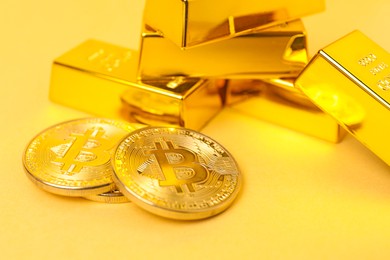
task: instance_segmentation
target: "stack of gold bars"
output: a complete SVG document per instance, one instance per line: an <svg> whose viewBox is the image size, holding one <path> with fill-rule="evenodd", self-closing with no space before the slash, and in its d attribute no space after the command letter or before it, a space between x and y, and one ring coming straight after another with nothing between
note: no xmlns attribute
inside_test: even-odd
<svg viewBox="0 0 390 260"><path fill-rule="evenodd" d="M241 175L234 160L226 150L210 138L197 132L225 106L260 119L266 120L331 142L340 142L347 130L389 165L390 161L388 130L390 75L390 55L360 32L355 31L323 49L309 62L306 33L300 17L324 11L325 0L266 1L250 0L240 1L230 0L220 1L146 0L140 48L136 51L95 40L88 40L55 60L53 64L50 92L50 98L55 102L110 119L95 118L62 123L39 134L27 147L24 161L28 176L43 189L62 195L81 196L100 201L119 202L130 200L148 210L162 216L180 219L198 219L212 216L226 209L236 197L241 181ZM76 184L68 184L71 179L83 171L91 173L89 181L77 179ZM104 185L98 181L99 172L105 172ZM43 180L38 176L44 167L48 178ZM62 177L47 186L54 178L50 172ZM71 192L80 188L84 182L89 184L79 192ZM89 187L92 181L97 189ZM127 123L116 119L127 119ZM109 159L107 151L113 156Z"/></svg>

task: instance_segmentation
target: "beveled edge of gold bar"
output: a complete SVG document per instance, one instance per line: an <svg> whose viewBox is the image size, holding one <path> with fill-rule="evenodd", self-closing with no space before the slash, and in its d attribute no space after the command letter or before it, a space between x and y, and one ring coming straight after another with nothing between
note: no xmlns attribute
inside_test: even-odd
<svg viewBox="0 0 390 260"><path fill-rule="evenodd" d="M181 0L183 3L184 4L183 9L183 16L182 20L184 24L183 23L182 30L182 36L180 48L184 50L188 45L188 39L187 41L188 36L187 31L188 25L188 21L187 16L188 18L189 9L188 11L189 3L188 5L189 0Z"/></svg>

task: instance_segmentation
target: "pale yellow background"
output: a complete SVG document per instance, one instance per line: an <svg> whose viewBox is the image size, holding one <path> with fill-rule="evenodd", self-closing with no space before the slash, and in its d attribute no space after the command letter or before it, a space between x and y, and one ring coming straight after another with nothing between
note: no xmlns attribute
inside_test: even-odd
<svg viewBox="0 0 390 260"><path fill-rule="evenodd" d="M46 127L66 120L89 115L48 102L48 94L51 60L88 38L95 38L134 48L138 46L143 0L73 0L63 1L41 0L30 1L2 0L0 4L0 94L1 98L0 203L0 258L5 259L177 259L181 258L228 259L382 259L390 258L390 168L349 135L342 143L335 145L241 115L227 108L202 131L220 142L235 156L244 176L244 187L235 204L224 213L208 220L192 222L173 221L154 216L131 204L110 205L52 195L37 188L26 178L21 160L24 147L33 136ZM390 2L386 0L357 1L353 0L328 0L327 12L304 19L309 35L311 53L355 29L359 29L390 51Z"/></svg>

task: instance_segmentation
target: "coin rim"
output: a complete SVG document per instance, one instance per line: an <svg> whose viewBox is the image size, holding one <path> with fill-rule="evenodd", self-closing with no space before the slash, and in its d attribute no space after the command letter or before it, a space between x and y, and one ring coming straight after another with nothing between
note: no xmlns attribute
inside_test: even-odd
<svg viewBox="0 0 390 260"><path fill-rule="evenodd" d="M98 202L112 204L127 203L131 202L121 191L120 194L116 193L111 193L112 190L110 190L110 191L98 194L93 194L84 196L82 197L88 200ZM114 189L118 189L117 188L115 185L114 188Z"/></svg>
<svg viewBox="0 0 390 260"><path fill-rule="evenodd" d="M22 161L24 170L28 178L37 186L45 191L59 195L67 196L72 197L80 197L88 195L104 193L112 190L115 186L114 182L104 184L88 187L68 187L56 184L51 183L47 181L41 179L33 174L29 168L28 170L27 162L26 158L28 149L33 142L39 137L50 130L57 127L64 125L73 123L79 121L85 121L86 123L102 121L119 122L124 124L133 125L137 125L141 128L145 127L144 125L137 123L132 123L121 120L119 120L101 117L88 117L84 118L81 118L64 121L45 128L45 129L41 131L32 138L25 147L22 157ZM113 149L113 152L116 151L116 145ZM110 162L111 168L113 164ZM110 161L112 158L110 156Z"/></svg>
<svg viewBox="0 0 390 260"><path fill-rule="evenodd" d="M112 157L111 161L114 171L113 178L114 182L120 191L132 201L133 203L147 211L163 217L181 220L197 220L211 217L221 213L231 206L233 202L237 197L240 191L242 184L242 174L235 159L226 148L212 138L204 134L188 128L180 127L149 126L141 129L138 129L130 133L119 142ZM220 204L208 208L193 210L179 210L162 207L146 199L140 197L122 182L117 175L116 163L115 157L123 142L129 138L130 136L139 132L152 129L172 129L189 131L201 135L215 143L226 152L233 161L237 169L237 183L235 188L227 200Z"/></svg>

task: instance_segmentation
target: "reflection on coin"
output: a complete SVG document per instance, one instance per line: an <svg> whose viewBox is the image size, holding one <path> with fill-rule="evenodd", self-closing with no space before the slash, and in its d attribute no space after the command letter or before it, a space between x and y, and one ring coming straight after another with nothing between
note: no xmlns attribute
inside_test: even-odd
<svg viewBox="0 0 390 260"><path fill-rule="evenodd" d="M120 191L125 195L129 197L131 201L149 211L161 216L177 219L197 219L206 218L220 213L230 205L238 193L241 182L241 176L236 163L230 154L220 145L209 137L195 131L183 128L148 127L131 132L117 147L112 161L114 168L113 178Z"/></svg>
<svg viewBox="0 0 390 260"><path fill-rule="evenodd" d="M98 202L108 203L112 204L117 203L123 203L130 202L128 198L125 196L115 187L113 190L99 194L90 195L84 196L84 198L90 200Z"/></svg>
<svg viewBox="0 0 390 260"><path fill-rule="evenodd" d="M54 126L45 130L39 134L28 144L23 157L24 166L28 177L39 187L45 190L56 194L70 196L84 196L90 194L97 194L107 192L113 189L115 186L112 180L112 174L113 170L110 162L112 153L118 142L130 132L144 126L139 124L131 124L126 122L97 118L90 118L65 122Z"/></svg>

